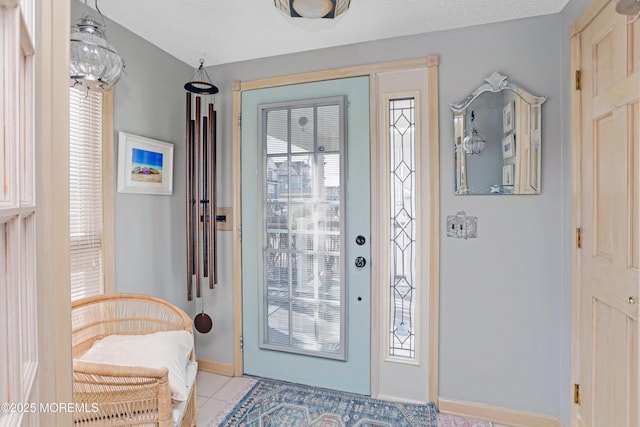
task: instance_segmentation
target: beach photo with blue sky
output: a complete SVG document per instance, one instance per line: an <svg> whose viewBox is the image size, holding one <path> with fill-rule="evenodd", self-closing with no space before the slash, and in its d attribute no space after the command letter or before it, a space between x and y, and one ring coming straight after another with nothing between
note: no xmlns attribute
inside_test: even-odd
<svg viewBox="0 0 640 427"><path fill-rule="evenodd" d="M163 155L164 154L160 153L136 148L132 148L132 161L131 180L134 181L139 182L162 183Z"/></svg>

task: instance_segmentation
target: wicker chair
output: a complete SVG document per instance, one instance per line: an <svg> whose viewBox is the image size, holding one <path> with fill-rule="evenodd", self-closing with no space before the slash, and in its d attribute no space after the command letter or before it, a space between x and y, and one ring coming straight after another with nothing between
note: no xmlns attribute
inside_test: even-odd
<svg viewBox="0 0 640 427"><path fill-rule="evenodd" d="M130 294L112 294L81 299L72 304L73 397L75 405L74 426L146 426L175 427L174 414L168 380L168 368L157 369L89 363L77 359L89 350L95 341L109 335L146 334L160 331L181 330L192 332L192 321L181 309L164 300L150 296ZM186 402L182 402L180 427L192 427L196 425L196 395L194 382ZM190 358L195 362L195 354L192 350Z"/></svg>

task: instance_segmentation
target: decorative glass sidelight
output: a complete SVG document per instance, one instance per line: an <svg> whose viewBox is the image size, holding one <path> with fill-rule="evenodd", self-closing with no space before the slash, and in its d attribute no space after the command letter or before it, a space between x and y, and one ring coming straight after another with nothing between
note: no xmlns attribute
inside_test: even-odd
<svg viewBox="0 0 640 427"><path fill-rule="evenodd" d="M305 354L342 360L346 359L346 332L344 268L343 264L344 196L344 97L328 98L275 104L261 105L260 123L262 156L262 246L263 250L261 288L261 348Z"/></svg>
<svg viewBox="0 0 640 427"><path fill-rule="evenodd" d="M390 173L389 177L390 223L390 254L389 343L389 356L407 359L415 359L416 355L416 228L416 174L415 167L416 161L415 133L415 98L410 98L389 99L388 109L389 113L389 145Z"/></svg>

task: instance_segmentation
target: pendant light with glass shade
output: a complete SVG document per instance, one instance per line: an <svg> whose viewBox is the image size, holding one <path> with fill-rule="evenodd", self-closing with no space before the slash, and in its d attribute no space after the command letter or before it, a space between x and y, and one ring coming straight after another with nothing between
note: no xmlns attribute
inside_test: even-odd
<svg viewBox="0 0 640 427"><path fill-rule="evenodd" d="M462 147L464 151L468 154L472 155L476 154L480 154L486 145L486 140L484 136L473 124L475 118L475 114L472 110L471 115L471 124L464 133L464 137L462 143Z"/></svg>
<svg viewBox="0 0 640 427"><path fill-rule="evenodd" d="M75 25L71 27L70 46L70 86L80 89L104 91L110 91L120 78L124 71L124 60L108 42L106 36L106 21L98 6L99 1L95 0L95 8L99 15L99 19L94 18L89 12L87 6L87 0L85 0L82 15Z"/></svg>

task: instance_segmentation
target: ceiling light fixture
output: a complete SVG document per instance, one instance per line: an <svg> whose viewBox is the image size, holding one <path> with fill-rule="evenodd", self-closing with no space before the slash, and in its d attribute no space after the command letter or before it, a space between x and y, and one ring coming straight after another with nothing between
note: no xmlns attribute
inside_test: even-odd
<svg viewBox="0 0 640 427"><path fill-rule="evenodd" d="M292 17L299 17L311 19L324 18L332 19L339 16L348 10L351 0L274 0L275 7Z"/></svg>
<svg viewBox="0 0 640 427"><path fill-rule="evenodd" d="M103 15L98 7L97 0L95 0L95 7L100 17L100 22L89 14L87 10L87 0L85 0L84 8L81 17L71 29L70 44L70 87L83 88L104 91L110 91L120 78L125 68L124 61L114 48L108 42L106 36L106 23Z"/></svg>

